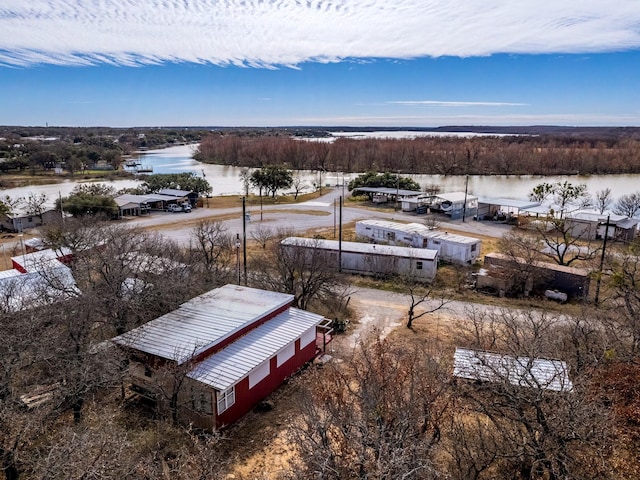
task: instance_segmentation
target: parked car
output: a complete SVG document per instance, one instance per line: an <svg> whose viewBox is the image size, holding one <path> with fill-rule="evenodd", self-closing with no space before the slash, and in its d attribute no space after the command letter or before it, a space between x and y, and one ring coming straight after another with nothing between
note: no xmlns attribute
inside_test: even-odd
<svg viewBox="0 0 640 480"><path fill-rule="evenodd" d="M167 211L175 213L178 212L190 212L191 210L191 205L179 205L176 203L172 203L167 209Z"/></svg>

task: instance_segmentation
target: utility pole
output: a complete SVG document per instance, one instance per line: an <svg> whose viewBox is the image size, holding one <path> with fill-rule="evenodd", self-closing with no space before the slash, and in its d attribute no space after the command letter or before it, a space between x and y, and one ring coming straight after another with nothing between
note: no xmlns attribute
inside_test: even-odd
<svg viewBox="0 0 640 480"><path fill-rule="evenodd" d="M247 260L246 237L246 217L247 219L246 210L246 197L242 196L242 204L243 226L243 255L244 283L247 287Z"/></svg>
<svg viewBox="0 0 640 480"><path fill-rule="evenodd" d="M465 192L463 208L463 212L462 221L465 222L466 213L467 203L468 182L469 175L467 174L466 174L465 187Z"/></svg>
<svg viewBox="0 0 640 480"><path fill-rule="evenodd" d="M339 201L340 205L339 212L340 213L339 224L339 240L338 263L338 271L341 272L342 266L342 261L341 263L342 255L342 208L343 198L341 195Z"/></svg>
<svg viewBox="0 0 640 480"><path fill-rule="evenodd" d="M606 247L608 235L608 230L610 219L610 215L608 215L607 220L605 226L605 232L601 257L598 276L596 286L596 290L594 302L597 307L599 303L599 297L601 281L601 276L602 278L604 264Z"/></svg>

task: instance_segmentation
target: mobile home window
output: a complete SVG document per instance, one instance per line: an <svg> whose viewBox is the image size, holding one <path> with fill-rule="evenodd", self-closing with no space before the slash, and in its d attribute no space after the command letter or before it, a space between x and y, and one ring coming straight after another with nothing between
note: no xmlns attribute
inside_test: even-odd
<svg viewBox="0 0 640 480"><path fill-rule="evenodd" d="M471 252L475 252L476 250L476 244L472 244L471 247Z"/></svg>
<svg viewBox="0 0 640 480"><path fill-rule="evenodd" d="M217 393L217 408L218 414L222 413L227 409L231 407L235 402L235 387L233 386L228 389L224 391Z"/></svg>
<svg viewBox="0 0 640 480"><path fill-rule="evenodd" d="M295 353L295 343L291 343L282 349L277 355L277 367L279 367L285 363L289 359L293 357Z"/></svg>
<svg viewBox="0 0 640 480"><path fill-rule="evenodd" d="M249 388L252 388L269 375L270 371L270 360L267 360L255 369L249 376Z"/></svg>
<svg viewBox="0 0 640 480"><path fill-rule="evenodd" d="M418 270L422 270L423 268L423 262L421 261L417 261L416 264L416 269Z"/></svg>

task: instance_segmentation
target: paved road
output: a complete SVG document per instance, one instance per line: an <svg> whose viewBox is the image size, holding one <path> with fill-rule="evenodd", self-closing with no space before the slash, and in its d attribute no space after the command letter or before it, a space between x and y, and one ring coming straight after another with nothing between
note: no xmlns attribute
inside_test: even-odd
<svg viewBox="0 0 640 480"><path fill-rule="evenodd" d="M261 221L259 208L253 207L247 210L250 214L250 220L246 223L247 237L251 239L251 232L262 226L274 229L291 228L300 233L314 230L331 228L339 224L339 209L336 204L343 193L342 188L336 188L315 200L297 204L270 205L264 208ZM189 234L195 220L207 218L222 218L229 232L242 234L242 207L220 209L202 208L196 209L189 214L156 212L147 217L140 217L128 220L133 224L146 228L161 227L164 236L181 244L188 243ZM373 218L404 222L415 221L420 223L424 222L425 217L406 212L349 206L347 201L343 207L342 218L343 224ZM509 226L475 221L469 219L465 221L439 221L441 229L449 228L487 236L500 237L512 227Z"/></svg>

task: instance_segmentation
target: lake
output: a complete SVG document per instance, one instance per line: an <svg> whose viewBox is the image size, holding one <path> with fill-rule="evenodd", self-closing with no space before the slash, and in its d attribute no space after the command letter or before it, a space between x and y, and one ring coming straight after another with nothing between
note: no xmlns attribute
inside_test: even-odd
<svg viewBox="0 0 640 480"><path fill-rule="evenodd" d="M622 195L640 191L640 175L625 175L555 176L551 177L537 176L469 176L468 192L478 196L526 199L529 192L537 185L543 182L562 182L566 180L574 184L586 184L590 194L609 187L612 191L615 199ZM243 189L239 176L240 168L236 167L207 164L196 161L191 157L197 145L185 145L143 152L136 158L139 163L153 166L153 173L168 173L191 172L205 177L212 187L214 196L241 194ZM13 198L34 193L45 193L50 199L51 206L59 195L67 196L80 181L75 180L51 185L32 186L2 190L0 196L8 195ZM465 187L465 176L424 175L408 175L423 186L430 184L440 185L442 192L463 191ZM358 174L344 174L337 172L322 172L322 185L342 183L342 177L347 182ZM311 189L320 182L319 172L302 171L297 173ZM112 186L117 190L136 186L145 178L141 173L140 180L119 180L105 183Z"/></svg>

